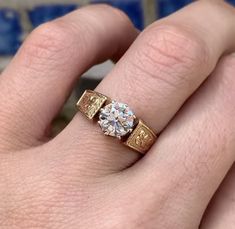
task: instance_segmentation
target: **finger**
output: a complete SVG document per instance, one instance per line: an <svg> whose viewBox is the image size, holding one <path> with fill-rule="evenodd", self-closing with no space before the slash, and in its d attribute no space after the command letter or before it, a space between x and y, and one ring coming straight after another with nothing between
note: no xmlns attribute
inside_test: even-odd
<svg viewBox="0 0 235 229"><path fill-rule="evenodd" d="M199 1L171 16L161 21L155 23L145 30L138 38L112 71L101 83L96 90L118 101L127 103L134 111L137 117L141 118L147 122L156 132L160 132L167 124L186 100L198 87L203 82L213 69L222 53L229 50L235 46L233 37L235 33L233 8L232 9L224 3L213 4L209 2ZM96 126L89 124L79 113L69 126L57 140L61 142L67 142L70 147L76 151L80 149L82 158L78 160L85 160L89 157L90 163L99 161L98 167L119 170L129 166L139 157L136 153L126 149L125 147L113 140L104 136ZM95 151L91 157L88 156L91 149ZM87 149L83 150L85 144Z"/></svg>
<svg viewBox="0 0 235 229"><path fill-rule="evenodd" d="M235 172L235 166L233 166L231 170L223 182L213 198L206 212L206 214L204 214L203 220L200 228L203 229L215 229L234 228L235 226L234 216L235 214L235 186L234 182Z"/></svg>
<svg viewBox="0 0 235 229"><path fill-rule="evenodd" d="M116 59L122 55L137 35L137 31L132 25L129 20L124 14L113 8L101 5L86 7L78 10L64 17L41 26L34 31L26 41L14 59L2 75L0 81L0 112L1 116L0 123L1 128L0 133L0 139L13 139L24 144L28 144L42 138L46 129L51 121L57 113L70 93L73 86L78 77L92 65L110 58Z"/></svg>
<svg viewBox="0 0 235 229"><path fill-rule="evenodd" d="M188 102L169 126L164 131L151 151L141 162L134 167L131 175L136 178L135 182L140 184L143 193L147 192L145 187L152 187L144 198L155 195L154 201L161 200L161 212L166 213L166 217L171 216L170 224L169 228L173 228L174 223L178 223L178 228L198 228L202 216L209 202L219 185L234 162L235 158L235 131L235 108L234 104L235 92L235 81L234 77L235 69L235 60L234 56L229 56L222 60L214 73Z"/></svg>

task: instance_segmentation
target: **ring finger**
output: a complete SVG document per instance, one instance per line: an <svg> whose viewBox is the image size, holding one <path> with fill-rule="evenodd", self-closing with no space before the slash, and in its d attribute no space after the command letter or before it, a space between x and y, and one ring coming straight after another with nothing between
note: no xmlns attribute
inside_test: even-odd
<svg viewBox="0 0 235 229"><path fill-rule="evenodd" d="M129 50L119 62L113 70L102 82L96 90L116 100L127 103L135 112L137 116L145 120L159 134L176 113L188 97L194 92L213 70L218 60L223 53L233 49L235 45L233 38L235 36L234 17L233 9L223 2L212 3L208 1L199 1L187 7L175 14L152 25L143 32ZM103 136L96 126L91 125L79 114L55 141L66 142L73 150L69 153L73 154L79 151L79 155L75 154L79 161L88 160L88 163L84 163L86 166L95 164L95 168L105 168L109 170L121 170L131 165L139 156L139 155L109 139ZM67 151L62 149L61 153L66 152L67 157Z"/></svg>

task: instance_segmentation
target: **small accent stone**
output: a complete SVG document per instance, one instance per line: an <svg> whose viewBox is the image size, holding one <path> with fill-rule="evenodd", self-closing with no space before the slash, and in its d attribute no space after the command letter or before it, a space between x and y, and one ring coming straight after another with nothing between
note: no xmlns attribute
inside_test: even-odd
<svg viewBox="0 0 235 229"><path fill-rule="evenodd" d="M120 138L120 137L124 136L129 133L133 130L135 120L135 116L134 114L127 105L123 103L119 103L115 101L112 101L112 102L101 109L99 117L99 124L104 134Z"/></svg>

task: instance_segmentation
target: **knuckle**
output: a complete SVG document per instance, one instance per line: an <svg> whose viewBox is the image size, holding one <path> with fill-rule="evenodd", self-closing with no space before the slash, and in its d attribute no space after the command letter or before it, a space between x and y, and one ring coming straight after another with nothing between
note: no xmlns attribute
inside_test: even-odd
<svg viewBox="0 0 235 229"><path fill-rule="evenodd" d="M197 64L205 60L201 59L204 58L207 51L207 47L202 39L194 34L193 32L188 30L182 26L174 25L155 26L151 26L146 32L146 43L151 47L165 56L168 57L167 60L191 66L192 65Z"/></svg>
<svg viewBox="0 0 235 229"><path fill-rule="evenodd" d="M72 49L70 48L73 42L73 35L71 29L67 28L62 22L56 21L52 21L54 22L49 22L42 25L37 28L30 34L22 48L21 54L25 57L24 60L29 60L24 62L27 65L39 64L42 65L44 61L49 61L55 64L56 62L59 66L62 63L58 63L61 57L71 55Z"/></svg>
<svg viewBox="0 0 235 229"><path fill-rule="evenodd" d="M209 51L205 43L201 38L197 36L192 32L182 26L171 24L159 25L153 24L144 31L142 35L142 43L144 47L142 51L142 55L144 55L144 61L142 61L142 66L146 69L152 69L158 67L161 71L161 73L167 73L168 76L179 76L181 80L177 79L177 82L188 80L192 80L187 77L188 73L193 72L199 68L202 64L208 61Z"/></svg>

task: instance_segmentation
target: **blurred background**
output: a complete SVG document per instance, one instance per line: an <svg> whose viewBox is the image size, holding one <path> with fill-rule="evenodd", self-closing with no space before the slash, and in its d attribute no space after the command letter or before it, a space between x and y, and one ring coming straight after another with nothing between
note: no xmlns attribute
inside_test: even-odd
<svg viewBox="0 0 235 229"><path fill-rule="evenodd" d="M43 23L64 15L86 4L103 3L109 4L122 10L129 16L138 29L142 30L149 24L159 18L164 17L174 12L192 2L194 0L0 0L0 73L9 62L13 55L15 54L25 38L34 28ZM108 61L100 65L95 66L87 72L82 77L60 115L55 121L54 131L57 132L63 128L76 112L75 108L76 100L86 88L93 89L105 75L112 69L113 64ZM235 5L235 0L228 0L231 4Z"/></svg>

